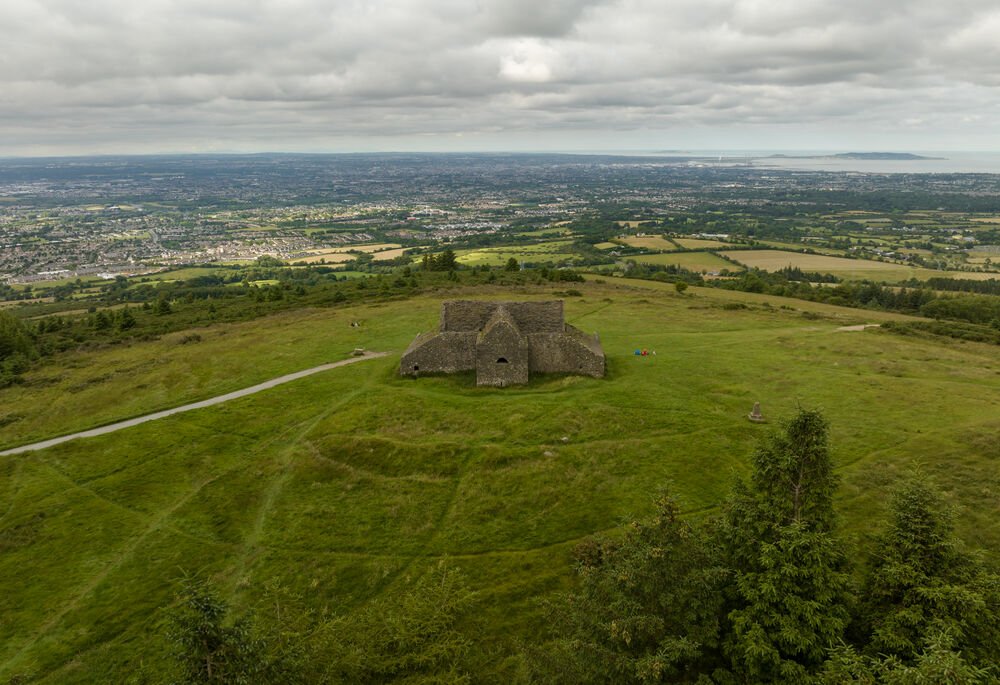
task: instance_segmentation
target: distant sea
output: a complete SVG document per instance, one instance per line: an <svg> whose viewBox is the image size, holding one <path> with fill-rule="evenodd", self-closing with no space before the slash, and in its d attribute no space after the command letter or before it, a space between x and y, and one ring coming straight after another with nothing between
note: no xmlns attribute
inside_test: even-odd
<svg viewBox="0 0 1000 685"><path fill-rule="evenodd" d="M785 153L789 158L753 158L752 163L754 167L799 170L861 172L876 173L981 173L1000 174L1000 153L938 152L917 152L915 154L936 159L900 160L873 160L820 157L808 159L798 159L790 158L792 153ZM799 155L804 153L793 153Z"/></svg>
<svg viewBox="0 0 1000 685"><path fill-rule="evenodd" d="M605 151L609 153L640 156L687 157L698 157L696 164L735 166L751 165L755 168L764 169L885 173L979 173L1000 174L1000 152L961 152L905 150L892 150L892 152L905 152L937 159L911 160L870 160L835 158L830 155L846 152L874 152L870 150L811 151L767 150L692 150L678 149L654 151ZM780 154L786 157L771 157Z"/></svg>

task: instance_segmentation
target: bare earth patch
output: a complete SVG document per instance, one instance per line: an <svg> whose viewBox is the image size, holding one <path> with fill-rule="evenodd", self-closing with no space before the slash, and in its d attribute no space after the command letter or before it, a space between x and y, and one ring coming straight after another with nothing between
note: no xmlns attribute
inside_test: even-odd
<svg viewBox="0 0 1000 685"><path fill-rule="evenodd" d="M845 326L840 327L835 330L840 331L860 331L864 330L868 328L877 328L881 326L881 324L874 324L870 323L868 324L864 324Z"/></svg>

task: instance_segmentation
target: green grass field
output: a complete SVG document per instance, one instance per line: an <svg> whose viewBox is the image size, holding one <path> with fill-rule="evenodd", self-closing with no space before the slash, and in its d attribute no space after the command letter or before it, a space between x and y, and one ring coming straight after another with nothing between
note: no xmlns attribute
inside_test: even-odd
<svg viewBox="0 0 1000 685"><path fill-rule="evenodd" d="M847 251L840 249L817 246L806 243L802 243L786 242L770 240L759 240L758 243L772 247L775 247L783 250L798 251L807 247L818 253L834 256L843 256Z"/></svg>
<svg viewBox="0 0 1000 685"><path fill-rule="evenodd" d="M571 236L573 235L572 231L557 223L542 229L531 231L520 231L515 234L519 236L530 237L539 237L556 235L561 236Z"/></svg>
<svg viewBox="0 0 1000 685"><path fill-rule="evenodd" d="M901 264L863 259L849 259L825 255L791 252L779 250L749 250L745 251L732 251L721 253L750 268L757 268L767 271L775 271L789 266L798 267L807 272L828 273L849 280L871 280L887 282L894 282L912 279L924 280L936 277L982 280L999 277L997 273L936 270Z"/></svg>
<svg viewBox="0 0 1000 685"><path fill-rule="evenodd" d="M534 264L542 264L559 263L576 259L575 255L567 250L572 245L572 240L559 240L531 244L469 250L461 250L457 252L457 261L463 265L472 266L502 266L512 257L519 261Z"/></svg>
<svg viewBox="0 0 1000 685"><path fill-rule="evenodd" d="M691 238L674 238L673 241L680 247L688 249L709 249L726 248L732 245L718 240Z"/></svg>
<svg viewBox="0 0 1000 685"><path fill-rule="evenodd" d="M669 253L645 255L637 255L633 258L638 262L642 263L664 265L677 265L696 272L707 271L720 271L725 268L734 271L739 271L740 267L729 262L712 253L706 252L683 252L681 253Z"/></svg>
<svg viewBox="0 0 1000 685"><path fill-rule="evenodd" d="M676 250L679 243L675 241L667 239L659 235L646 235L644 236L630 236L619 239L619 242L630 247L643 248L661 251L669 251Z"/></svg>
<svg viewBox="0 0 1000 685"><path fill-rule="evenodd" d="M226 268L221 266L216 268L208 267L184 267L150 274L142 276L132 280L148 279L150 281L180 281L199 277L216 275L225 277L232 273L233 269Z"/></svg>
<svg viewBox="0 0 1000 685"><path fill-rule="evenodd" d="M744 419L755 400L772 423L801 406L822 408L831 424L834 458L843 483L837 500L849 535L865 538L884 509L886 489L903 469L920 461L962 507L958 529L995 562L1000 558L1000 476L997 472L1000 382L995 346L894 336L884 331L843 332L840 326L905 317L695 286L682 297L667 283L612 279L578 285L584 296L566 300L567 320L586 331L599 331L608 357L608 378L542 377L520 388L480 389L467 376L402 379L394 374L399 355L416 333L436 327L441 299L456 297L519 299L552 298L551 286L508 290L460 289L407 300L351 308L299 310L249 322L198 329L202 342L181 344L185 331L150 342L63 355L51 366L28 374L28 385L0 390L0 445L11 446L210 396L349 355L354 347L391 351L391 356L322 373L247 398L30 454L0 459L0 679L24 672L44 683L121 682L141 663L153 668L163 660L163 616L183 569L210 575L238 607L250 604L265 583L277 581L299 592L318 610L352 611L375 597L391 594L443 558L461 567L480 598L473 638L499 655L484 677L507 681L502 656L519 639L531 640L546 622L538 600L571 582L571 547L596 531L616 531L629 517L649 514L655 492L668 484L692 515L715 512L735 473L745 473L754 442L770 428ZM634 348L656 350L656 356L635 357Z"/></svg>

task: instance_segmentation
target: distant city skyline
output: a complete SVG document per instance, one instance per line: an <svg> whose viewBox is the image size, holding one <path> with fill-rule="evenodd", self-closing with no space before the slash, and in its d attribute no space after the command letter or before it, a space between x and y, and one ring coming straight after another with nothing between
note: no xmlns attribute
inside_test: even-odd
<svg viewBox="0 0 1000 685"><path fill-rule="evenodd" d="M7 0L0 5L0 157L99 154L430 151L570 151L761 150L959 152L1000 151L1000 7L992 0L955 0L947 4L928 0L800 0L794 3L775 0L414 0L410 2L291 0L165 0L137 3L120 0Z"/></svg>

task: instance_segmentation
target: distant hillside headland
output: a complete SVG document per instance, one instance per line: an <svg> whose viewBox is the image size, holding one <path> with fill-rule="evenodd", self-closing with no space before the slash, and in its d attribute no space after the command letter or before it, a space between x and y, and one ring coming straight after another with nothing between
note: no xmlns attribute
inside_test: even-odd
<svg viewBox="0 0 1000 685"><path fill-rule="evenodd" d="M941 157L934 157L919 155L911 153L877 152L849 152L826 155L796 155L774 154L767 158L793 159L840 159L859 160L882 161L904 161L935 160L946 159Z"/></svg>

